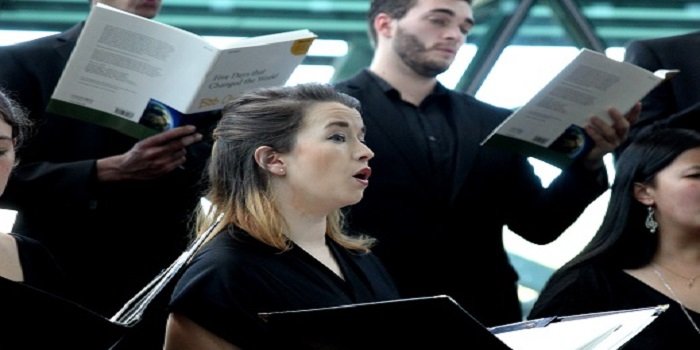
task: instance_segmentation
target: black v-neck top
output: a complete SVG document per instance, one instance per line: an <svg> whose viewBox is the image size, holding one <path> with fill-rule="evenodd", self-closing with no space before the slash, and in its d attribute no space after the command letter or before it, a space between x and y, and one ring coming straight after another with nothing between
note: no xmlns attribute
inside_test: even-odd
<svg viewBox="0 0 700 350"><path fill-rule="evenodd" d="M256 313L333 306L345 304L395 299L399 297L394 284L382 265L374 255L348 251L331 240L326 240L342 271L344 280L296 245L284 253L255 239L242 230L231 228L221 232L203 247L189 265L175 288L170 305L171 311L187 317L206 329L233 344L246 349L273 348L290 344L269 332Z"/></svg>

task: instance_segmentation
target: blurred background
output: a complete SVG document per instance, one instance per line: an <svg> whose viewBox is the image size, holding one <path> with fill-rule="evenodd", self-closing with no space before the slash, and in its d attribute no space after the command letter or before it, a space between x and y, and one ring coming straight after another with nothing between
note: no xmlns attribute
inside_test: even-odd
<svg viewBox="0 0 700 350"><path fill-rule="evenodd" d="M700 0L473 0L476 24L452 67L438 78L444 85L472 94L484 101L507 108L517 108L530 98L556 74L584 47L605 53L612 58L622 60L625 44L631 40L675 35L700 30ZM369 4L369 0L163 0L163 8L157 20L206 37L213 42L224 43L246 37L299 29L308 29L319 35L305 60L286 84L306 82L331 82L348 77L369 63L372 51L367 38L365 17ZM551 272L578 252L594 233L602 220L608 197L606 192L555 242L544 246L534 246L508 231L505 238L506 248L521 277L521 299L526 313ZM88 11L88 0L0 0L0 45L7 45L61 31L84 19ZM558 175L559 170L542 162L531 160L545 185ZM10 231L14 217L12 211L0 210L0 230ZM608 158L608 170L612 181L614 174Z"/></svg>

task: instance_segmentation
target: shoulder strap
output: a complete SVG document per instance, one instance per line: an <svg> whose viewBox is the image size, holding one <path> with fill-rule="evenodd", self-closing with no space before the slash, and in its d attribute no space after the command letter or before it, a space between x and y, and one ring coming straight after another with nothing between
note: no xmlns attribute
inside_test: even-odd
<svg viewBox="0 0 700 350"><path fill-rule="evenodd" d="M220 222L220 219L214 222L207 230L196 238L190 245L169 267L162 271L133 297L116 313L110 319L110 321L123 325L129 326L134 324L140 320L144 312L153 299L158 295L190 260L201 246L206 242Z"/></svg>

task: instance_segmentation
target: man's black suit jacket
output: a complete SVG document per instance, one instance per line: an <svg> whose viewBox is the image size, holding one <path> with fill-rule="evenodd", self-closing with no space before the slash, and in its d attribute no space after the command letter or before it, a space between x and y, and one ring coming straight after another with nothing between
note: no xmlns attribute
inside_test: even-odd
<svg viewBox="0 0 700 350"><path fill-rule="evenodd" d="M362 200L347 211L350 228L379 238L374 251L386 265L404 297L449 294L485 325L493 326L522 320L516 289L517 275L510 263L503 245L503 225L532 242L547 243L559 236L608 185L604 171L593 173L584 170L577 164L562 174L545 190L526 158L514 153L481 147L479 143L511 112L481 102L466 94L450 92L450 106L455 127L457 149L456 166L449 195L443 195L431 177L433 173L424 149L420 148L408 133L400 112L393 107L370 73L363 71L354 77L337 85L338 89L359 99L362 104L362 114L366 128L366 142L376 155L369 163L373 170L369 185Z"/></svg>
<svg viewBox="0 0 700 350"><path fill-rule="evenodd" d="M654 72L659 69L679 69L680 73L670 80L662 83L642 99L642 112L640 116L640 120L631 126L631 136L633 137L640 131L655 122L687 109L700 102L700 61L698 57L700 53L700 31L687 34L667 37L632 41L627 45L624 60Z"/></svg>
<svg viewBox="0 0 700 350"><path fill-rule="evenodd" d="M199 201L199 183L204 164L209 154L210 144L204 141L188 149L188 161L184 167L156 180L135 182L97 183L95 171L96 159L119 154L128 150L138 141L115 131L71 118L49 114L44 111L82 28L81 23L62 33L15 45L0 48L0 85L28 109L35 126L35 132L18 154L21 162L14 171L6 192L0 199L2 205L19 211L14 231L38 239L50 249L67 273L71 298L98 312L110 315L174 259L188 241L187 225L191 212Z"/></svg>

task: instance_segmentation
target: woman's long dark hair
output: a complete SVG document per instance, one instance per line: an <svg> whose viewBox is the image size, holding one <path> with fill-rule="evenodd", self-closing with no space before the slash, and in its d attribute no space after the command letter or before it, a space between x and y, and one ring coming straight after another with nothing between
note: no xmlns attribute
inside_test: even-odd
<svg viewBox="0 0 700 350"><path fill-rule="evenodd" d="M679 155L687 150L700 147L700 133L693 130L660 126L649 130L638 136L620 156L616 164L616 173L605 217L597 233L582 251L554 274L548 284L567 275L569 271L585 264L601 263L609 267L628 269L642 267L650 262L657 247L657 235L649 232L644 225L648 209L634 197L634 183L653 184L656 174L673 162Z"/></svg>

